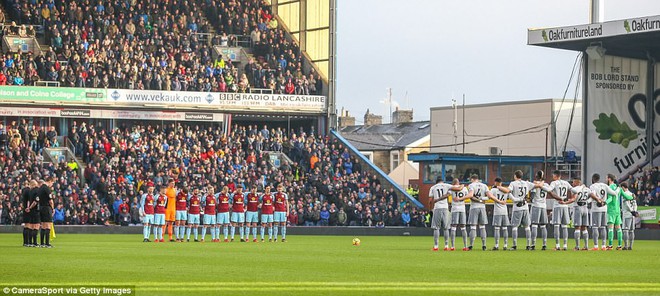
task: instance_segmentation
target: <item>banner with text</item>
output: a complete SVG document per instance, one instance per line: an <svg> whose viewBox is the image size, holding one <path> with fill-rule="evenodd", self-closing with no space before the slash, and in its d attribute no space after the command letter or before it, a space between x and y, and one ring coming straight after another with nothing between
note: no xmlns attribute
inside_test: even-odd
<svg viewBox="0 0 660 296"><path fill-rule="evenodd" d="M308 111L324 111L326 107L326 97L322 96L297 95L277 94L260 94L238 93L219 93L219 103L221 107L232 109L240 107L271 109L279 109L289 111L299 111L303 110Z"/></svg>
<svg viewBox="0 0 660 296"><path fill-rule="evenodd" d="M80 88L52 87L19 86L0 86L0 100L23 101L50 102L101 102L105 100L106 94L106 89Z"/></svg>
<svg viewBox="0 0 660 296"><path fill-rule="evenodd" d="M541 45L547 43L582 40L642 33L660 31L660 16L650 16L648 17L641 17L603 22L604 23L587 24L571 26L539 29L528 29L528 44L533 45Z"/></svg>
<svg viewBox="0 0 660 296"><path fill-rule="evenodd" d="M217 93L197 92L183 92L169 91L147 90L113 89L107 89L108 97L107 101L123 104L150 104L157 105L178 106L189 105L196 106L210 106L217 105Z"/></svg>
<svg viewBox="0 0 660 296"><path fill-rule="evenodd" d="M586 178L590 179L593 173L598 173L602 176L608 173L615 174L620 179L624 179L646 164L646 139L645 114L647 78L647 61L610 56L605 56L600 59L588 59L588 71L587 108L588 112L585 123L587 150L585 154ZM660 130L660 120L655 123L656 130Z"/></svg>
<svg viewBox="0 0 660 296"><path fill-rule="evenodd" d="M0 116L13 117L55 117L78 118L115 119L140 120L156 120L179 121L210 122L223 122L226 114L218 113L183 112L161 111L148 111L116 110L87 109L79 108L36 108L14 107L4 107L0 109Z"/></svg>

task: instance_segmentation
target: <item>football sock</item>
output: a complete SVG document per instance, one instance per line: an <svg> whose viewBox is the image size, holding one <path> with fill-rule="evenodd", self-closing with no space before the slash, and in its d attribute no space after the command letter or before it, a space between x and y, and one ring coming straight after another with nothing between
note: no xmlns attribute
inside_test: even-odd
<svg viewBox="0 0 660 296"><path fill-rule="evenodd" d="M264 238L264 232L265 228L266 227L262 226L260 228L261 239L263 240Z"/></svg>
<svg viewBox="0 0 660 296"><path fill-rule="evenodd" d="M494 227L494 233L495 247L499 247L500 235L500 227Z"/></svg>
<svg viewBox="0 0 660 296"><path fill-rule="evenodd" d="M23 243L24 245L28 244L28 235L29 229L25 228L23 228Z"/></svg>
<svg viewBox="0 0 660 296"><path fill-rule="evenodd" d="M454 226L452 226L450 231L451 243L451 247L454 248L455 246L456 229L456 227Z"/></svg>
<svg viewBox="0 0 660 296"><path fill-rule="evenodd" d="M536 240L538 236L538 225L532 225L531 230L531 235L532 239L531 241L531 245L534 246L536 245Z"/></svg>
<svg viewBox="0 0 660 296"><path fill-rule="evenodd" d="M634 230L629 230L629 239L630 241L628 245L629 248L632 248L634 241L635 235Z"/></svg>
<svg viewBox="0 0 660 296"><path fill-rule="evenodd" d="M46 245L50 245L50 229L45 229L44 233L45 239L45 241Z"/></svg>
<svg viewBox="0 0 660 296"><path fill-rule="evenodd" d="M606 226L603 226L599 227L600 231L600 235L599 235L602 241L602 246L606 246L606 240L608 236L608 231Z"/></svg>
<svg viewBox="0 0 660 296"><path fill-rule="evenodd" d="M193 230L194 234L194 239L197 240L198 238L198 227L196 226L195 225Z"/></svg>
<svg viewBox="0 0 660 296"><path fill-rule="evenodd" d="M518 231L518 227L512 227L512 243L515 248L517 245Z"/></svg>
<svg viewBox="0 0 660 296"><path fill-rule="evenodd" d="M440 233L439 229L434 229L433 233L434 243L434 247L437 248L439 244L439 233Z"/></svg>
<svg viewBox="0 0 660 296"><path fill-rule="evenodd" d="M584 240L584 245L583 247L588 249L589 248L588 243L589 245L589 233L586 229L582 231L582 236Z"/></svg>
<svg viewBox="0 0 660 296"><path fill-rule="evenodd" d="M486 229L485 225L481 225L479 226L480 230L482 243L482 246L486 246Z"/></svg>
<svg viewBox="0 0 660 296"><path fill-rule="evenodd" d="M239 227L239 232L241 240L242 239L244 239L245 231L244 232L245 228L243 227Z"/></svg>
<svg viewBox="0 0 660 296"><path fill-rule="evenodd" d="M228 230L229 227L228 226L224 226L223 229L224 240L225 239L229 238L228 237L228 232L229 228ZM218 236L219 238L219 234L218 232Z"/></svg>
<svg viewBox="0 0 660 296"><path fill-rule="evenodd" d="M168 234L170 240L172 240L173 236L173 226L172 224L168 224L167 226L167 230Z"/></svg>
<svg viewBox="0 0 660 296"><path fill-rule="evenodd" d="M286 232L287 228L285 224L284 226L282 226L281 234L282 238L282 239L286 239Z"/></svg>
<svg viewBox="0 0 660 296"><path fill-rule="evenodd" d="M563 242L564 247L566 247L568 243L568 226L566 225L562 225L563 237Z"/></svg>
<svg viewBox="0 0 660 296"><path fill-rule="evenodd" d="M608 242L608 246L612 246L613 242L614 231L613 228L609 228L608 226L607 238Z"/></svg>
<svg viewBox="0 0 660 296"><path fill-rule="evenodd" d="M274 233L274 239L277 239L278 231L279 229L277 225L275 225L274 227L273 225L274 231L273 231Z"/></svg>
<svg viewBox="0 0 660 296"><path fill-rule="evenodd" d="M580 241L581 231L578 229L577 228L574 232L574 236L576 243L576 248L579 248L580 246Z"/></svg>
<svg viewBox="0 0 660 296"><path fill-rule="evenodd" d="M504 247L507 247L508 245L508 229L507 227L503 227L502 232L503 230L503 243Z"/></svg>
<svg viewBox="0 0 660 296"><path fill-rule="evenodd" d="M144 225L143 228L143 235L144 239L148 239L149 237L149 227L148 225Z"/></svg>
<svg viewBox="0 0 660 296"><path fill-rule="evenodd" d="M618 246L621 246L622 244L623 237L621 228L618 228L617 231L617 238Z"/></svg>
<svg viewBox="0 0 660 296"><path fill-rule="evenodd" d="M174 231L176 239L179 239L179 227L180 229L179 225L175 225L174 227Z"/></svg>
<svg viewBox="0 0 660 296"><path fill-rule="evenodd" d="M559 248L560 244L560 225L554 225L554 236L556 240L556 247Z"/></svg>
<svg viewBox="0 0 660 296"><path fill-rule="evenodd" d="M449 229L445 228L443 231L443 235L445 246L446 247L448 247L449 241Z"/></svg>
<svg viewBox="0 0 660 296"><path fill-rule="evenodd" d="M40 244L43 245L45 244L45 229L41 228L43 229L40 229Z"/></svg>
<svg viewBox="0 0 660 296"><path fill-rule="evenodd" d="M273 227L268 227L268 232L269 240L273 239L272 238L273 232Z"/></svg>
<svg viewBox="0 0 660 296"><path fill-rule="evenodd" d="M473 246L475 241L476 237L477 226L470 226L470 242L469 246Z"/></svg>
<svg viewBox="0 0 660 296"><path fill-rule="evenodd" d="M529 226L525 227L525 234L527 242L526 246L531 246L531 230Z"/></svg>
<svg viewBox="0 0 660 296"><path fill-rule="evenodd" d="M546 225L542 225L541 228L542 238L543 242L543 246L546 246L547 244L548 231Z"/></svg>
<svg viewBox="0 0 660 296"><path fill-rule="evenodd" d="M205 238L206 233L207 231L207 227L203 227L202 230L202 235L201 239L204 240Z"/></svg>
<svg viewBox="0 0 660 296"><path fill-rule="evenodd" d="M187 227L186 232L186 237L188 241L190 238L191 231L191 227Z"/></svg>
<svg viewBox="0 0 660 296"><path fill-rule="evenodd" d="M598 227L594 227L592 228L592 232L594 247L596 248L598 247L599 229Z"/></svg>
<svg viewBox="0 0 660 296"><path fill-rule="evenodd" d="M460 228L462 235L464 247L467 247L467 228L464 226Z"/></svg>
<svg viewBox="0 0 660 296"><path fill-rule="evenodd" d="M253 239L257 239L257 227L252 227L252 233Z"/></svg>
<svg viewBox="0 0 660 296"><path fill-rule="evenodd" d="M235 231L235 226L231 226L230 229L231 233L230 235L232 240L234 239Z"/></svg>

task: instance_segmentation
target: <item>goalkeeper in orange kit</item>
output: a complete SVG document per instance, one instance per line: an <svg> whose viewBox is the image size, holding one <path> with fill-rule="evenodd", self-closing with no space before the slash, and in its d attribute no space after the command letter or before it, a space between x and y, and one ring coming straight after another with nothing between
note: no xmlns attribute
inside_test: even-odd
<svg viewBox="0 0 660 296"><path fill-rule="evenodd" d="M175 183L174 179L170 179L165 193L167 197L167 205L165 217L166 225L170 243L171 242L174 242L173 235L173 225L175 221L176 211L176 199L177 191L176 193Z"/></svg>

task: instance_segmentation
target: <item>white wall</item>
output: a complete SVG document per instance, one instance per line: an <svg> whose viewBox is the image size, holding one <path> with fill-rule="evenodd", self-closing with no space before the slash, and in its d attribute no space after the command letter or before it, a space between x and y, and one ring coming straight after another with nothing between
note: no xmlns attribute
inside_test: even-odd
<svg viewBox="0 0 660 296"><path fill-rule="evenodd" d="M553 133L550 124L553 117L552 109L554 104L558 110L559 102L548 99L543 100L516 102L510 102L465 106L465 142L471 143L465 145L465 153L472 153L482 155L490 155L490 147L499 147L502 155L533 156L544 156L546 148L546 136L545 127L548 127L549 136L548 145L548 155L552 154L552 139ZM452 145L454 141L453 130L454 110L450 107L431 108L431 152L451 153L455 151ZM581 103L575 111L568 148L580 155L581 137ZM557 124L557 144L561 149L568 127L568 122L572 100L566 100L562 108ZM462 153L463 131L463 113L460 105L457 113L457 143L456 152ZM515 132L530 128L534 129L515 134L486 140L491 137Z"/></svg>

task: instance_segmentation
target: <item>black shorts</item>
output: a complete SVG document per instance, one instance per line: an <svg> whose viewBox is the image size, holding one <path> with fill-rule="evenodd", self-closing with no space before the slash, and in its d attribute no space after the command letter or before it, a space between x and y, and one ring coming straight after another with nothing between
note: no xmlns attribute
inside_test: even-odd
<svg viewBox="0 0 660 296"><path fill-rule="evenodd" d="M53 212L52 208L48 207L45 207L40 210L40 217L41 223L52 223L53 219Z"/></svg>
<svg viewBox="0 0 660 296"><path fill-rule="evenodd" d="M28 213L26 213L26 221L25 223L33 224L37 224L41 223L40 214L36 209L34 209Z"/></svg>

